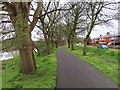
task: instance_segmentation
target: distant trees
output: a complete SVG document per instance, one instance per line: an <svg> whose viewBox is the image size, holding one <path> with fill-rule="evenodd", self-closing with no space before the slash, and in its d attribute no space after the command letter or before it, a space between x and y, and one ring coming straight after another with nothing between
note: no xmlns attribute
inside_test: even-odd
<svg viewBox="0 0 120 90"><path fill-rule="evenodd" d="M86 5L85 4L84 2L79 2L73 3L75 2L71 2L67 4L69 5L68 6L72 7L73 5L73 8L66 12L62 12L64 13L64 19L66 28L67 32L66 30L68 44L68 48L70 48L70 43L71 45L71 49L74 50L75 37L76 37L77 30L79 30L79 33L83 32L84 30L80 28L84 20L83 21L82 16L84 19L84 10L86 9L84 9Z"/></svg>
<svg viewBox="0 0 120 90"><path fill-rule="evenodd" d="M57 24L56 22L56 26L55 24L53 31L54 29L53 33L53 37L52 37L54 41L55 46L56 48L60 47L60 46L65 44L65 33L64 32L65 28L64 23L63 24L60 20Z"/></svg>
<svg viewBox="0 0 120 90"><path fill-rule="evenodd" d="M103 7L104 2L92 2L94 3L91 2L87 4L89 5L88 6L86 10L88 11L86 12L87 14L86 26L87 34L85 39L84 40L84 46L83 55L86 55L86 51L87 41L90 35L92 30L93 30L93 28L95 25L96 20L99 14Z"/></svg>
<svg viewBox="0 0 120 90"><path fill-rule="evenodd" d="M55 11L45 15L41 17L39 23L41 24L36 26L38 26L38 29L39 27L41 31L42 30L45 40L46 46L46 53L47 55L50 54L50 47L51 41L55 41L52 39L52 34L54 33L53 31L54 27L53 26L56 22L56 25L58 21L61 17L60 16L60 11L57 11L57 10L59 6L59 2L49 2L43 5L43 9L42 12L47 13L50 11L55 10Z"/></svg>
<svg viewBox="0 0 120 90"><path fill-rule="evenodd" d="M87 32L86 36L84 40L84 44L83 55L86 55L86 52L87 42L93 29L96 25L105 24L103 25L108 24L110 23L108 22L114 18L110 15L105 13L104 10L104 9L111 10L112 10L111 7L108 6L113 4L113 5L116 3L112 3L100 2L90 2L86 4L88 4L88 6L86 8L86 32Z"/></svg>

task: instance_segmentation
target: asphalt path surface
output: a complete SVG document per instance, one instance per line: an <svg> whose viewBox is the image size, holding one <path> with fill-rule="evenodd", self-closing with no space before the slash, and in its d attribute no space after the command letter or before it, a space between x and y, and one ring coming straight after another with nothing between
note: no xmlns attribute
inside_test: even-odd
<svg viewBox="0 0 120 90"><path fill-rule="evenodd" d="M67 51L62 47L63 48L60 48L57 52L58 67L57 68L57 88L118 88L118 87L112 80L107 77L102 73L98 70L93 67L85 62L86 61L81 60L77 57L73 55Z"/></svg>

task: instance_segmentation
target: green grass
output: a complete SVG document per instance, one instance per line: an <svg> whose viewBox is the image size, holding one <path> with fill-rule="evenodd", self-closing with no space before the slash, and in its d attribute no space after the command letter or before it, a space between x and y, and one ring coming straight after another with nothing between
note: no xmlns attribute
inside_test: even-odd
<svg viewBox="0 0 120 90"><path fill-rule="evenodd" d="M18 56L13 59L5 61L2 61L3 66L2 69L3 67L2 76L2 88L50 88L54 89L56 86L56 69L57 67L56 62L55 53L56 49L52 50L53 53L47 56L43 57L38 57L36 54L35 57L37 68L36 72L32 75L22 75L20 72L20 63L19 56Z"/></svg>
<svg viewBox="0 0 120 90"><path fill-rule="evenodd" d="M83 56L82 53L83 47L81 46L75 46L75 50L72 50L72 52L69 48L68 50L72 53L80 58L93 66L98 69L102 72L117 84L120 85L120 82L118 82L118 70L119 72L118 63L118 54L119 54L118 51L119 50L110 50L110 49L108 50L100 49L93 47L87 47L87 56Z"/></svg>

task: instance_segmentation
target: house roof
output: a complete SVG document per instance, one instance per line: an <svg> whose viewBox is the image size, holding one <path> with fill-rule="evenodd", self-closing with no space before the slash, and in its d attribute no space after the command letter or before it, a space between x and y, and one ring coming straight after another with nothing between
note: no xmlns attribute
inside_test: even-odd
<svg viewBox="0 0 120 90"><path fill-rule="evenodd" d="M112 34L108 34L101 37L102 38L109 38L114 36Z"/></svg>
<svg viewBox="0 0 120 90"><path fill-rule="evenodd" d="M119 32L115 34L107 34L103 36L96 37L93 39L105 38L118 37L120 37L120 32Z"/></svg>

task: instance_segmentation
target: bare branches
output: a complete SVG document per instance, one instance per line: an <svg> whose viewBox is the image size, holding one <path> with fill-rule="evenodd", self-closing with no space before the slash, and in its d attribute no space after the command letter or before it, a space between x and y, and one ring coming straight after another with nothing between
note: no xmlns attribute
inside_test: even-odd
<svg viewBox="0 0 120 90"><path fill-rule="evenodd" d="M73 6L67 9L63 9L62 7L60 8L56 8L50 11L46 12L38 17L39 19L44 16L53 12L58 11L67 11L72 9L75 5L73 5Z"/></svg>
<svg viewBox="0 0 120 90"><path fill-rule="evenodd" d="M42 9L41 5L42 7L42 2L38 2L38 6L36 10L35 11L33 18L33 20L30 25L30 32L33 30L38 20L38 16L40 15L40 12Z"/></svg>
<svg viewBox="0 0 120 90"><path fill-rule="evenodd" d="M12 47L14 46L14 41L15 41L15 38L11 38L11 39L4 40L2 43L4 45L4 47L2 47L2 50L9 50ZM8 42L8 40L9 40L10 42L9 42L9 45L6 46L6 45L4 45L3 43L7 41ZM10 41L11 40L11 41Z"/></svg>
<svg viewBox="0 0 120 90"><path fill-rule="evenodd" d="M51 33L49 34L53 33L52 31L54 28L55 27L57 26L58 27L56 28L60 27L58 26L56 25L58 25L64 24L62 25L66 27L64 28L68 30L68 31L73 30L72 33L74 30L76 34L76 30L79 30L79 33L81 33L81 31L86 31L81 29L83 28L86 29L87 33L89 33L88 36L89 36L93 28L97 25L104 24L108 22L113 19L111 15L111 17L107 14L104 13L104 9L107 10L116 10L110 6L109 8L109 5L113 5L116 3L102 2L70 2L66 3L62 6L60 6L60 2L50 2L43 4L41 3L43 2L34 2L37 3L37 8L35 8L34 4L30 3L19 3L15 2L17 3L5 3L5 5L9 11L16 12L12 14L13 16L13 17L17 15L19 10L18 8L19 8L18 6L22 4L23 6L27 5L26 8L29 8L29 12L31 9L32 13L28 12L29 15L28 16L29 20L28 20L30 24L30 33L34 28L35 26L39 28L41 30L46 34ZM10 23L10 21L3 21L5 24L5 22ZM71 34L71 31L70 33L67 34ZM12 9L9 9L10 8Z"/></svg>

